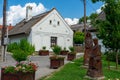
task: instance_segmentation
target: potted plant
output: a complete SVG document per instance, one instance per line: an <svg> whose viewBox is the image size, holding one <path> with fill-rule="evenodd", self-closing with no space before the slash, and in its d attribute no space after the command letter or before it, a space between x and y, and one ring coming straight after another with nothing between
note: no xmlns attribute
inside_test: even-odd
<svg viewBox="0 0 120 80"><path fill-rule="evenodd" d="M44 56L49 55L49 50L46 50L46 46L43 46L41 51L40 49L39 51L39 55Z"/></svg>
<svg viewBox="0 0 120 80"><path fill-rule="evenodd" d="M6 66L2 68L1 69L1 80L35 80L35 72L37 69L37 65L28 61L25 61L28 59L29 55L31 55L34 51L34 46L30 45L27 41L27 40L24 39L19 42L21 43L14 43L16 44L16 48L12 47L10 49L8 45L9 50L12 54L12 56L17 62L17 64L13 66ZM9 45L11 45L15 44L13 43L11 44Z"/></svg>
<svg viewBox="0 0 120 80"><path fill-rule="evenodd" d="M14 66L6 66L2 68L1 73L2 77L1 75L1 80L35 80L35 72L37 69L37 65L36 65L33 63L25 61L27 62L24 61L27 60L28 56L28 53L24 51L20 50L14 50L12 56L17 62L18 63Z"/></svg>
<svg viewBox="0 0 120 80"><path fill-rule="evenodd" d="M69 49L70 51L67 56L67 60L71 61L75 59L76 57L76 53L74 47L70 46Z"/></svg>
<svg viewBox="0 0 120 80"><path fill-rule="evenodd" d="M35 72L37 69L37 68L36 64L29 62L31 63L19 63L14 66L8 66L1 69L1 80L35 80Z"/></svg>
<svg viewBox="0 0 120 80"><path fill-rule="evenodd" d="M64 49L59 53L62 55L67 55L68 53L68 49L67 51L65 46Z"/></svg>
<svg viewBox="0 0 120 80"><path fill-rule="evenodd" d="M59 55L61 51L61 47L56 45L56 47L55 45L52 49L54 53L51 57L50 55L50 68L56 69L63 65L64 65L64 57L63 57Z"/></svg>

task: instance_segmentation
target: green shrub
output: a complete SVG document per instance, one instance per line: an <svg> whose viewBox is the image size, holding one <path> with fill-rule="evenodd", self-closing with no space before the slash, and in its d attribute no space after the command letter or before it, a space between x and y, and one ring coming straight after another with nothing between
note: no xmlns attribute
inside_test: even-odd
<svg viewBox="0 0 120 80"><path fill-rule="evenodd" d="M70 46L69 48L70 52L74 53L75 51L74 47Z"/></svg>
<svg viewBox="0 0 120 80"><path fill-rule="evenodd" d="M46 46L43 46L42 49L45 50L46 50Z"/></svg>
<svg viewBox="0 0 120 80"><path fill-rule="evenodd" d="M29 52L28 53L28 55L31 55L35 50L34 46L31 45L27 40L28 39L24 39L20 40L20 44L19 42L20 48L21 50Z"/></svg>
<svg viewBox="0 0 120 80"><path fill-rule="evenodd" d="M59 55L61 51L61 47L57 45L55 45L52 49L55 54L58 55Z"/></svg>
<svg viewBox="0 0 120 80"><path fill-rule="evenodd" d="M14 50L12 56L15 60L19 62L23 61L27 59L28 53L22 50Z"/></svg>
<svg viewBox="0 0 120 80"><path fill-rule="evenodd" d="M106 57L106 61L107 60L111 61L116 62L116 53L114 52L105 52ZM118 53L118 59L120 65L120 53Z"/></svg>
<svg viewBox="0 0 120 80"><path fill-rule="evenodd" d="M31 55L35 50L34 46L31 45L27 40L28 39L22 39L22 41L21 39L19 43L14 42L16 43L12 43L8 45L8 47L7 51L11 52L12 54L13 52L12 56L15 60L19 62L22 61L26 60L27 58L27 56Z"/></svg>
<svg viewBox="0 0 120 80"><path fill-rule="evenodd" d="M14 67L13 66L9 66L8 68L3 71L6 73L15 73L16 72Z"/></svg>
<svg viewBox="0 0 120 80"><path fill-rule="evenodd" d="M75 44L83 44L84 40L84 33L82 32L78 32L80 31L76 32L75 33L73 37L73 40Z"/></svg>
<svg viewBox="0 0 120 80"><path fill-rule="evenodd" d="M13 43L12 43L7 46L7 50L8 52L12 52L14 50L18 50L19 49L19 45L15 42Z"/></svg>

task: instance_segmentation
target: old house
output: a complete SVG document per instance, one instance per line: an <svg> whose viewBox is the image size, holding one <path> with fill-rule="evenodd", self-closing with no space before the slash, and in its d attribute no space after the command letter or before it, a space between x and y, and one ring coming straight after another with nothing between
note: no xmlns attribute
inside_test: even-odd
<svg viewBox="0 0 120 80"><path fill-rule="evenodd" d="M69 26L64 20L58 11L54 8L51 10L41 14L34 16L32 16L32 7L28 6L26 9L26 18L21 21L15 25L15 27L13 29L9 31L9 42L11 43L15 42L19 42L22 38L26 38L31 44L35 46L35 50L38 51L44 46L46 46L46 50L47 49L51 51L52 50L51 47L55 45L58 45L62 47L62 48L66 47L68 49L69 46L73 46L73 32Z"/></svg>
<svg viewBox="0 0 120 80"><path fill-rule="evenodd" d="M10 24L6 26L6 33L12 29L14 27ZM0 46L1 44L2 31L3 25L0 25Z"/></svg>

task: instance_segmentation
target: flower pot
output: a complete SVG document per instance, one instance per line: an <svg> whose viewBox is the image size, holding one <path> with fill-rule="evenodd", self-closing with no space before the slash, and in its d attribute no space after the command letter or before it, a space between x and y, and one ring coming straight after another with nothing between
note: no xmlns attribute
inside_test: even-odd
<svg viewBox="0 0 120 80"><path fill-rule="evenodd" d="M64 59L50 59L50 68L55 69L59 68L59 67L64 65Z"/></svg>
<svg viewBox="0 0 120 80"><path fill-rule="evenodd" d="M61 50L60 55L67 55L68 53L68 51L62 51Z"/></svg>
<svg viewBox="0 0 120 80"><path fill-rule="evenodd" d="M2 68L1 71L1 80L35 80L35 72L23 72L9 73L4 73L4 68Z"/></svg>
<svg viewBox="0 0 120 80"><path fill-rule="evenodd" d="M75 59L76 58L76 54L70 54L70 52L67 56L67 60L71 61Z"/></svg>
<svg viewBox="0 0 120 80"><path fill-rule="evenodd" d="M49 55L49 51L47 50L40 50L39 53L39 55L44 56Z"/></svg>

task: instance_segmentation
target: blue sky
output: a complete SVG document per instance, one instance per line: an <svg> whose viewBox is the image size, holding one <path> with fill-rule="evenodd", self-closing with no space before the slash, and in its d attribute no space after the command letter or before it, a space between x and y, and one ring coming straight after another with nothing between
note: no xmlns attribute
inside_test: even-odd
<svg viewBox="0 0 120 80"><path fill-rule="evenodd" d="M72 18L70 19L76 18L80 18L84 15L83 4L82 0L6 0L8 1L7 10L9 10L10 6L22 5L20 6L24 7L26 5L24 4L31 3L36 3L38 5L40 3L48 10L52 9L54 7L57 9L64 19L65 18ZM91 13L96 12L96 10L97 10L104 4L100 2L99 2L95 4L92 3L91 0L86 0L87 2L87 7L86 5L87 10L86 13L88 17ZM0 17L2 17L2 12L3 0L0 0Z"/></svg>

